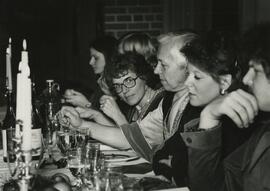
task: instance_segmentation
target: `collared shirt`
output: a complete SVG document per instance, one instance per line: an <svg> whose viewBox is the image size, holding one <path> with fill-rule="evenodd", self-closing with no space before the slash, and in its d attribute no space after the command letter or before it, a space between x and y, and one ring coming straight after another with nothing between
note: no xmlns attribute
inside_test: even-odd
<svg viewBox="0 0 270 191"><path fill-rule="evenodd" d="M175 101L172 106L172 109L168 116L169 117L168 124L164 124L163 121L163 114L162 107L163 99L159 104L157 109L149 113L148 114L143 120L138 120L137 123L150 146L153 147L159 145L160 145L166 140L174 134L177 129L178 125L179 124L174 122L180 120L181 116L179 116L179 111L181 112L185 107L188 102L188 93L186 93Z"/></svg>

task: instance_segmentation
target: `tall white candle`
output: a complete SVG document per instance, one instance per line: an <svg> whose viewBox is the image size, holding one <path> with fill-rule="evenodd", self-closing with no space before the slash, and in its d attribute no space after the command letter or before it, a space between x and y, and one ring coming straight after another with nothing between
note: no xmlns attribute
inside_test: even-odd
<svg viewBox="0 0 270 191"><path fill-rule="evenodd" d="M30 74L30 69L28 65L28 54L26 50L26 42L24 39L23 45L24 49L22 52L22 56L21 61L19 64L19 70L21 72L17 74L17 95L16 102L17 100L16 116L17 120L21 120L22 122L23 127L22 132L22 150L25 151L30 151L31 149L31 79L29 78ZM18 135L19 129L17 126L16 132L16 136Z"/></svg>
<svg viewBox="0 0 270 191"><path fill-rule="evenodd" d="M7 49L6 50L6 85L8 90L12 90L12 76L11 61L11 38L9 38L9 44Z"/></svg>

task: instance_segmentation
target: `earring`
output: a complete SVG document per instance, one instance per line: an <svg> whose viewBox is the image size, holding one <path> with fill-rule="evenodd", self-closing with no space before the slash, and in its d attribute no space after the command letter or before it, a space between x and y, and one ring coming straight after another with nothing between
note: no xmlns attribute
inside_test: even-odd
<svg viewBox="0 0 270 191"><path fill-rule="evenodd" d="M220 95L225 95L225 89L221 89L220 91Z"/></svg>

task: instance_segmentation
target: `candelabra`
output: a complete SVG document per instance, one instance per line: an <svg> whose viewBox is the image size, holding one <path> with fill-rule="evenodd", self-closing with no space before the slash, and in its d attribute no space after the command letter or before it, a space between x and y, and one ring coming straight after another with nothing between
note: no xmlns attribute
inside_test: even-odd
<svg viewBox="0 0 270 191"><path fill-rule="evenodd" d="M31 177L32 177L30 173L31 161L32 156L31 155L31 150L27 151L22 149L22 135L23 121L17 119L16 124L19 126L20 130L19 132L14 139L14 141L16 144L15 151L16 155L15 168L13 172L9 166L11 173L12 178L17 178L17 182L20 188L20 191L28 191Z"/></svg>

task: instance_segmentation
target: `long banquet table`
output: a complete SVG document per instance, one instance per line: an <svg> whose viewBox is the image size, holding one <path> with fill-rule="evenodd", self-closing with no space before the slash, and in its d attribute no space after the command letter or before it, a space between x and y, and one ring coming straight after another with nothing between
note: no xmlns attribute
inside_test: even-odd
<svg viewBox="0 0 270 191"><path fill-rule="evenodd" d="M142 158L137 157L133 151L129 150L122 151L114 149L106 145L102 145L101 150L106 153L107 152L117 155L126 155L124 156L130 155L130 157L125 160L109 161L112 168L120 169L124 174L128 177L139 179L147 177L157 178L151 169L151 165L147 161ZM33 160L31 171L32 174L41 174L48 177L52 176L57 173L61 173L65 174L69 177L71 181L74 181L74 178L70 172L68 168L60 168L62 169L52 168L36 169L34 165L38 162ZM0 190L2 190L2 187L5 182L10 179L10 174L8 166L3 160L3 150L0 150ZM175 191L188 191L188 188L176 188L164 189L162 190ZM5 107L0 107L0 121L2 121L4 117L5 113ZM59 149L54 149L54 155L57 161L61 157L59 154ZM11 168L14 169L14 164L11 164Z"/></svg>

